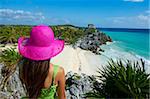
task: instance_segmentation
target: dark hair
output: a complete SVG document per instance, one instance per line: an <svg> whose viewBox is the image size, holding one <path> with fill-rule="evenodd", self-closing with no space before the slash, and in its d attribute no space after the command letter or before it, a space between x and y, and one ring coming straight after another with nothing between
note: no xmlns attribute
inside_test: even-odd
<svg viewBox="0 0 150 99"><path fill-rule="evenodd" d="M22 61L22 65L20 66L20 70L18 71L20 71L19 75L22 82L25 86L27 93L27 97L30 98L38 98L38 97L40 94L41 89L44 87L44 83L49 71L50 59L46 60L38 61L33 60L23 57L21 61Z"/></svg>

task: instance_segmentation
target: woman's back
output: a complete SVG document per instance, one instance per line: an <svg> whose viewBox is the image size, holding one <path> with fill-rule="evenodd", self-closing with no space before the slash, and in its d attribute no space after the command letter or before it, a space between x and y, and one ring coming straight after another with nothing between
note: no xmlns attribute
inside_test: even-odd
<svg viewBox="0 0 150 99"><path fill-rule="evenodd" d="M54 65L50 64L49 73L46 79L45 80L44 84L44 88L41 89L41 93L39 97L41 99L54 99L54 97L56 97L58 82L57 80L56 82L56 77L59 67L56 65Z"/></svg>
<svg viewBox="0 0 150 99"><path fill-rule="evenodd" d="M65 97L65 76L64 69L60 67L53 65L50 62L51 58L52 58L59 54L63 50L64 46L64 41L62 40L58 40L54 38L54 33L52 29L48 26L42 25L38 25L40 26L34 26L31 31L30 33L30 37L29 38L25 37L20 37L18 40L18 47L19 53L23 56L22 61L23 59L23 65L21 69L20 76L21 80L25 85L25 87L27 91L27 93L26 93L28 98L36 99L38 98L49 99L53 99L57 92L59 98L62 99L66 98Z"/></svg>
<svg viewBox="0 0 150 99"><path fill-rule="evenodd" d="M64 70L63 68L58 66L59 65L50 64L48 71L49 71L46 78L45 78L43 86L40 90L39 94L40 93L41 94L37 97L40 99L55 99L57 97L60 99L64 99L66 98L65 93L65 75ZM26 99L30 97L28 96L24 97L21 98L25 99L24 98ZM23 75L20 75L21 77L19 78L23 79L23 77L22 77ZM23 68L22 66L21 70L21 72ZM24 64L23 66L25 66ZM35 82L34 80L33 82ZM38 82L37 80L36 82ZM25 83L24 81L23 83Z"/></svg>

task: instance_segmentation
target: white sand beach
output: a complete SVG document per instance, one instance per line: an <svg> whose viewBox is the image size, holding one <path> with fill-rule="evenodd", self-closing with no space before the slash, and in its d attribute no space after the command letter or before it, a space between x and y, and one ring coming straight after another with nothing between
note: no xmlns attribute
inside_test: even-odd
<svg viewBox="0 0 150 99"><path fill-rule="evenodd" d="M104 66L104 61L105 57L101 57L98 55L96 55L89 51L83 50L79 48L74 49L71 45L65 45L65 46L62 52L58 55L51 59L51 63L61 66L65 69L65 73L70 72L68 71L72 71L78 73L84 73L89 75L96 74L97 67L101 68L102 63ZM18 46L7 45L4 47L0 47L0 50L3 50L7 48L14 47L14 48Z"/></svg>
<svg viewBox="0 0 150 99"><path fill-rule="evenodd" d="M96 72L98 69L98 68L102 69L102 66L105 66L110 58L117 59L121 59L125 60L127 59L135 61L140 59L134 55L133 55L129 53L117 50L111 49L113 47L110 48L109 44L105 46L108 48L104 48L105 50L106 51L101 54L103 55L96 55L93 53L89 51L83 50L81 48L77 47L78 48L74 48L70 45L65 45L65 46L62 52L58 55L51 59L51 63L61 66L64 68L65 72L66 73L70 71L71 71L81 74L79 73L84 73L88 75L94 75L98 73ZM8 45L4 46L6 47L0 47L0 51L5 49L7 48L14 47L14 48L18 46ZM146 61L146 71L149 72L150 72L150 65L149 61ZM123 56L125 57L122 57Z"/></svg>
<svg viewBox="0 0 150 99"><path fill-rule="evenodd" d="M74 49L73 47L69 45L65 45L65 47L63 51L58 55L51 60L51 63L56 64L60 66L64 67L66 73L70 71L73 71L77 73L84 73L89 75L96 74L97 67L99 67L100 68L104 61L102 60L101 59L99 55L96 55L89 51L86 51L79 48Z"/></svg>

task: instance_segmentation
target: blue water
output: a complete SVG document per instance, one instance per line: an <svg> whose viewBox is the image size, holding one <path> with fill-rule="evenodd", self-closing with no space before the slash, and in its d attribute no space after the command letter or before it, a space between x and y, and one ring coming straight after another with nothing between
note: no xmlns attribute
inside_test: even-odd
<svg viewBox="0 0 150 99"><path fill-rule="evenodd" d="M115 42L116 46L117 46L123 49L124 51L132 53L145 58L149 60L150 58L149 59L150 54L149 49L150 48L149 45L149 38L150 36L149 29L116 29L106 28L102 28L104 29L99 29L111 37L116 43Z"/></svg>

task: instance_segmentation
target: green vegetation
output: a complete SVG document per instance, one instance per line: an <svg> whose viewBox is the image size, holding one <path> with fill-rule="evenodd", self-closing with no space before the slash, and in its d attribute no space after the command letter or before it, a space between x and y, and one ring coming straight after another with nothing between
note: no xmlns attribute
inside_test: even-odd
<svg viewBox="0 0 150 99"><path fill-rule="evenodd" d="M130 61L128 61L124 63L120 60L121 61L116 61L110 60L108 63L108 65L104 66L103 69L99 69L98 71L99 75L97 76L98 80L99 81L95 80L95 81L93 84L93 91L86 94L85 95L86 97L99 98L135 98L141 99L150 98L149 94L150 85L149 87L150 77L149 79L150 75L145 72L145 63L141 60L139 63L138 61L133 63ZM12 48L2 51L2 53L0 55L0 63L3 63L4 65L5 66L1 69L3 78L1 83L0 84L0 88L2 91L5 87L8 81L10 76L15 72L17 64L21 57L13 48ZM70 77L72 78L67 79L66 84L66 88L68 88L73 82L74 84L73 80L77 80L81 78L80 77L79 75L75 75L75 78Z"/></svg>
<svg viewBox="0 0 150 99"><path fill-rule="evenodd" d="M31 30L32 26L22 25L3 25L1 26L0 27L0 43L3 44L8 44L8 43L12 44L17 43L18 38L21 36L29 36L29 34ZM66 40L64 41L69 44L73 44L80 38L85 35L85 29L77 27L70 25L59 25L55 26L51 26L54 32L55 36L56 37L60 39Z"/></svg>
<svg viewBox="0 0 150 99"><path fill-rule="evenodd" d="M2 89L3 90L7 83L10 76L15 72L16 68L16 66L18 62L21 57L19 53L14 50L16 49L13 48L9 48L11 49L7 49L1 52L3 53L0 53L0 63L3 63L4 65L1 70L2 75L3 77L2 81L0 85L0 89Z"/></svg>
<svg viewBox="0 0 150 99"><path fill-rule="evenodd" d="M99 75L98 78L101 81L95 81L97 82L93 83L94 87L93 86L93 91L86 94L85 96L87 97L104 98L102 97L109 98L129 98L142 99L146 99L150 98L150 91L149 93L150 85L149 87L150 80L149 73L148 75L145 71L145 64L141 59L141 62L137 62L139 61L132 63L132 62L128 60L127 62L123 63L121 60L116 62L112 60L108 63L109 64L102 69L104 70L98 70Z"/></svg>
<svg viewBox="0 0 150 99"><path fill-rule="evenodd" d="M60 25L58 26L52 26L53 31L54 29L55 37L59 37L57 38L65 40L66 43L70 44L74 44L77 40L85 35L85 31L84 33L85 30L84 29L69 25L61 25L63 26Z"/></svg>
<svg viewBox="0 0 150 99"><path fill-rule="evenodd" d="M150 92L149 94L150 85L149 87L150 79L150 74L145 73L145 64L142 60L139 62L132 62L128 60L125 63L120 60L121 61L117 61L109 60L108 65L104 66L102 70L100 68L98 71L99 75L97 76L98 80L93 83L93 91L86 94L85 93L85 97L100 98L140 98L138 99L150 98ZM17 64L21 57L13 48L12 48L4 50L0 54L0 63L4 64L3 69L2 67L1 71L3 78L1 83L0 84L0 89L4 89L8 81L10 76L15 72ZM51 26L55 34L56 38L65 40L66 43L70 44L74 44L78 39L83 37L85 34L90 33L96 32L96 30L94 29L86 29L77 27L70 25L60 25L56 26ZM31 26L22 26L18 25L20 26L0 26L0 41L1 45L4 44L10 43L12 44L17 43L18 38L21 36L29 36L29 34L31 30ZM68 88L72 83L75 83L71 81L80 79L80 75L76 75L76 77L74 78L67 79L66 84Z"/></svg>
<svg viewBox="0 0 150 99"><path fill-rule="evenodd" d="M15 43L17 43L18 38L21 36L29 36L29 35L31 28L30 26L19 26L21 25L17 26L13 26L9 25L11 26L7 25L9 26L0 26L0 43L3 44L12 43L10 44Z"/></svg>
<svg viewBox="0 0 150 99"><path fill-rule="evenodd" d="M3 78L1 83L0 84L0 89L4 89L8 81L10 76L15 72L16 68L16 66L18 62L21 57L15 50L16 49L10 48L5 50L0 53L0 63L4 64L4 65L1 70L1 71ZM15 45L15 44L20 36L25 36L29 37L29 36L32 26L22 25L1 25L0 28L0 43L1 47L3 47L7 44L11 44ZM68 44L74 44L77 40L83 36L84 36L84 30L83 28L79 28L71 25L58 25L56 26L51 26L54 32L56 38L66 40L64 41Z"/></svg>
<svg viewBox="0 0 150 99"><path fill-rule="evenodd" d="M88 30L87 28L85 32L88 34L94 33L98 31L97 30L96 28L88 28Z"/></svg>
<svg viewBox="0 0 150 99"><path fill-rule="evenodd" d="M12 48L9 48L3 51L2 52L0 55L0 63L4 63L5 66L11 66L15 65L20 57L21 57L19 53L14 50L16 49Z"/></svg>

